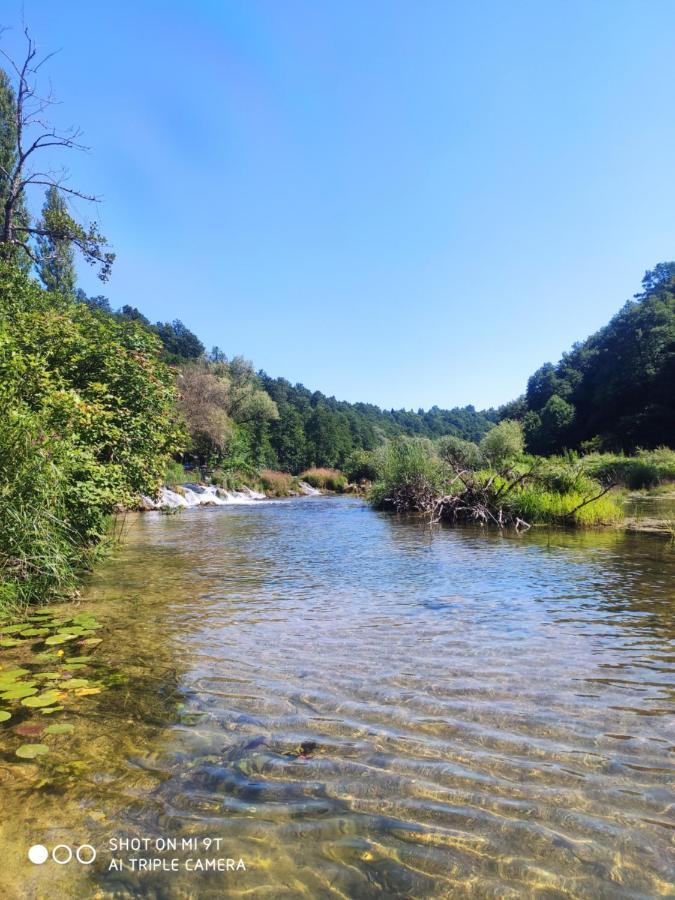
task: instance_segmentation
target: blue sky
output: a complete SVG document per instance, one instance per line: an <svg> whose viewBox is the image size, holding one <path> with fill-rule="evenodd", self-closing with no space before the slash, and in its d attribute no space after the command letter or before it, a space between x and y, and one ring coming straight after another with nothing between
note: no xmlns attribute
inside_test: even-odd
<svg viewBox="0 0 675 900"><path fill-rule="evenodd" d="M449 0L180 0L98 3L4 0L5 48L17 49L22 11L42 48L62 48L47 69L62 104L54 113L57 121L82 125L91 154L67 156L73 184L105 196L99 219L119 256L111 280L103 288L85 265L80 272L84 290L138 306L152 319L182 318L206 343L252 359L257 367L342 399L399 407L497 405L519 395L530 372L603 324L638 288L644 269L675 255L675 118L672 114L675 5L671 0L565 0L453 2Z"/></svg>

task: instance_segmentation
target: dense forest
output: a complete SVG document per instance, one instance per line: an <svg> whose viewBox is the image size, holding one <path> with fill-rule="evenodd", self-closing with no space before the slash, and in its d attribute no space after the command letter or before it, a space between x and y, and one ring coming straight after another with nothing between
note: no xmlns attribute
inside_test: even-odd
<svg viewBox="0 0 675 900"><path fill-rule="evenodd" d="M515 418L523 422L528 449L533 453L550 454L566 449L631 451L639 447L675 446L675 262L663 262L644 275L641 292L625 304L606 326L565 353L557 364L546 363L529 378L525 394L500 410L500 419Z"/></svg>

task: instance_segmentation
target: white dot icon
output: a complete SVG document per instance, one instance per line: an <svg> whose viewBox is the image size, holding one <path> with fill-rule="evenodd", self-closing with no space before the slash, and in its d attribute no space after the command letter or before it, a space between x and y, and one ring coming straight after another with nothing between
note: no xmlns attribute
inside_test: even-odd
<svg viewBox="0 0 675 900"><path fill-rule="evenodd" d="M28 851L28 857L31 862L37 865L41 865L48 859L49 853L46 847L40 844L37 844L30 847Z"/></svg>

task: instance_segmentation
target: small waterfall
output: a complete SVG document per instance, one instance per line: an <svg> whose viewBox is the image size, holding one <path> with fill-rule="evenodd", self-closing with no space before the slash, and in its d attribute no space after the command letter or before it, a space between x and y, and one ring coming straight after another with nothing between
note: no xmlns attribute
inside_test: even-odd
<svg viewBox="0 0 675 900"><path fill-rule="evenodd" d="M174 490L163 486L159 492L156 501L143 494L141 498L141 510L154 510L170 508L190 508L207 505L212 505L253 504L266 499L264 494L245 487L238 491L230 491L211 485L205 485L194 483L187 483Z"/></svg>

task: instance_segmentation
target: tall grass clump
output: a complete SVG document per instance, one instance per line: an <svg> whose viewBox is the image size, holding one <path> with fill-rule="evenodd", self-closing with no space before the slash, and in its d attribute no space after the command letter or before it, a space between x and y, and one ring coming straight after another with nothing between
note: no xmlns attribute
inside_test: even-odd
<svg viewBox="0 0 675 900"><path fill-rule="evenodd" d="M598 453L589 454L581 460L581 464L588 475L597 480L619 484L632 490L646 490L675 480L675 452L665 447L650 451L639 451L635 456L626 456L622 454Z"/></svg>
<svg viewBox="0 0 675 900"><path fill-rule="evenodd" d="M260 471L259 481L264 493L271 497L285 497L289 496L293 493L296 479L291 474L283 472L267 469Z"/></svg>
<svg viewBox="0 0 675 900"><path fill-rule="evenodd" d="M564 493L547 489L539 483L525 485L509 493L504 499L504 506L513 515L530 524L544 524L573 525L583 527L615 524L623 520L623 510L616 498L607 494L597 498L599 487L592 493L569 490Z"/></svg>
<svg viewBox="0 0 675 900"><path fill-rule="evenodd" d="M374 505L383 508L395 509L400 512L416 512L425 511L433 499L442 490L444 482L444 468L431 441L424 439L413 439L401 437L388 442L382 449L379 460L378 477L372 488L370 497Z"/></svg>
<svg viewBox="0 0 675 900"><path fill-rule="evenodd" d="M304 481L316 489L332 491L339 493L343 493L347 487L348 481L345 475L337 469L313 467L304 471L299 476L300 480Z"/></svg>
<svg viewBox="0 0 675 900"><path fill-rule="evenodd" d="M170 460L167 466L164 481L165 486L172 488L182 484L189 480L184 467L181 463L174 460Z"/></svg>

